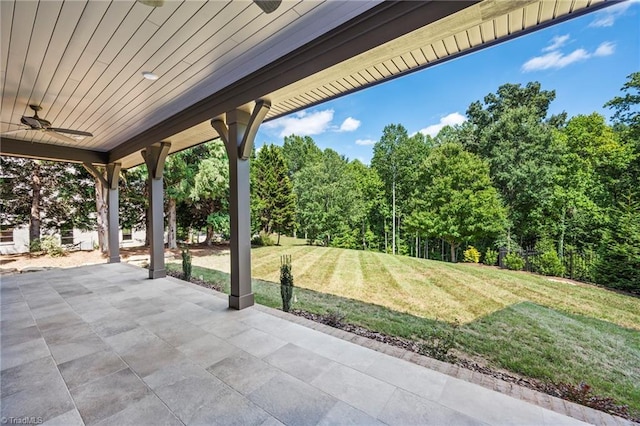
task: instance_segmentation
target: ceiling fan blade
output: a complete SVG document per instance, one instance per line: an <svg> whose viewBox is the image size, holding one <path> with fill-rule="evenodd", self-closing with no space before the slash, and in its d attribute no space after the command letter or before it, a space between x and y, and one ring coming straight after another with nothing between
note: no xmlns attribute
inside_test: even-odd
<svg viewBox="0 0 640 426"><path fill-rule="evenodd" d="M74 144L78 141L76 140L71 138L52 130L53 129L48 129L43 132L48 135L58 139L69 143L74 143Z"/></svg>
<svg viewBox="0 0 640 426"><path fill-rule="evenodd" d="M63 133L67 134L72 135L87 137L92 137L93 135L94 134L88 132L76 130L60 128L54 128L52 127L47 130L53 131L59 133Z"/></svg>
<svg viewBox="0 0 640 426"><path fill-rule="evenodd" d="M18 129L1 133L0 135L3 136L4 136L17 133L20 132L33 130L34 129L24 128L20 128L22 129Z"/></svg>
<svg viewBox="0 0 640 426"><path fill-rule="evenodd" d="M280 6L281 0L253 0L253 1L264 13L269 14L273 12Z"/></svg>

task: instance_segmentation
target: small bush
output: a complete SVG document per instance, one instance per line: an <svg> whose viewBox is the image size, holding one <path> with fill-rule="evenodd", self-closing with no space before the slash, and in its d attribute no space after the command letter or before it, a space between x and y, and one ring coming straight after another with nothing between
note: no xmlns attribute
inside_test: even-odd
<svg viewBox="0 0 640 426"><path fill-rule="evenodd" d="M422 355L430 357L445 362L453 362L456 358L448 352L454 348L456 339L459 332L459 323L457 322L447 329L436 327L429 329L425 329L421 332L419 337L421 341L418 345L418 352Z"/></svg>
<svg viewBox="0 0 640 426"><path fill-rule="evenodd" d="M65 255L65 251L58 241L58 239L52 236L47 236L42 238L40 242L42 251L49 255L53 257L60 257Z"/></svg>
<svg viewBox="0 0 640 426"><path fill-rule="evenodd" d="M464 262L469 263L479 263L480 259L480 253L475 247L471 246L470 246L463 252Z"/></svg>
<svg viewBox="0 0 640 426"><path fill-rule="evenodd" d="M544 275L553 276L563 276L564 272L564 267L559 257L555 250L551 250L543 253L536 258L536 265L537 272Z"/></svg>
<svg viewBox="0 0 640 426"><path fill-rule="evenodd" d="M261 232L253 237L251 241L251 244L257 246L271 246L275 245L275 241L266 233L262 231Z"/></svg>
<svg viewBox="0 0 640 426"><path fill-rule="evenodd" d="M42 251L41 241L42 240L38 238L30 242L29 246L29 250L32 254L34 252L38 252Z"/></svg>
<svg viewBox="0 0 640 426"><path fill-rule="evenodd" d="M507 269L512 270L522 270L525 264L525 260L518 254L514 252L511 252L506 255L504 259L504 264Z"/></svg>
<svg viewBox="0 0 640 426"><path fill-rule="evenodd" d="M344 325L344 321L347 315L337 309L329 309L325 317L325 324L336 328L340 328Z"/></svg>
<svg viewBox="0 0 640 426"><path fill-rule="evenodd" d="M291 301L293 294L293 276L291 271L292 267L291 262L291 257L286 255L281 257L280 279L281 287L281 295L283 307L283 312L289 312L291 307Z"/></svg>
<svg viewBox="0 0 640 426"><path fill-rule="evenodd" d="M190 282L192 273L192 257L190 253L189 248L184 245L181 250L182 261L183 279Z"/></svg>
<svg viewBox="0 0 640 426"><path fill-rule="evenodd" d="M539 254L532 259L534 271L543 275L554 276L562 276L564 272L564 267L555 248L554 241L548 238L541 238L536 244L535 249Z"/></svg>
<svg viewBox="0 0 640 426"><path fill-rule="evenodd" d="M483 262L486 265L492 266L496 265L498 258L498 252L489 248L486 252L484 257Z"/></svg>

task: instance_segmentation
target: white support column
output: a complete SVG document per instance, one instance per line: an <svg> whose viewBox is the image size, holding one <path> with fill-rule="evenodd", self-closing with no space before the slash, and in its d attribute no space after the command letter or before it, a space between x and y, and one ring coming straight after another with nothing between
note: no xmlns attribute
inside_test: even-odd
<svg viewBox="0 0 640 426"><path fill-rule="evenodd" d="M109 263L120 263L119 246L119 227L119 189L118 184L121 167L121 163L111 163L106 166L107 175L106 180L108 191L108 241Z"/></svg>
<svg viewBox="0 0 640 426"><path fill-rule="evenodd" d="M148 170L149 188L149 204L151 228L150 243L150 254L149 279L161 278L166 276L164 257L164 220L163 197L163 174L164 164L170 148L170 143L162 142L163 143L153 145L141 152L146 164Z"/></svg>
<svg viewBox="0 0 640 426"><path fill-rule="evenodd" d="M211 125L218 133L225 144L229 159L230 181L230 206L231 290L229 298L229 307L238 310L251 306L255 303L251 283L251 256L250 188L249 159L256 133L260 124L266 115L270 107L270 103L264 100L258 100L252 113L237 109L226 113L226 123L219 119L212 120Z"/></svg>

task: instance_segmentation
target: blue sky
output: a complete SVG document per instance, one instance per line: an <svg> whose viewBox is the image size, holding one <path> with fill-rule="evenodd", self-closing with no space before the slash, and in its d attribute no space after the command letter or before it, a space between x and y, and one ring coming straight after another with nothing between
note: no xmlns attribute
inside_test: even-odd
<svg viewBox="0 0 640 426"><path fill-rule="evenodd" d="M420 131L434 135L444 124L461 124L469 104L496 90L501 84L540 81L543 89L556 91L556 98L550 109L550 114L565 111L571 116L598 112L608 118L611 112L602 105L618 94L628 75L640 69L640 1L634 0L621 3L551 27L373 87L273 121L263 124L256 138L256 148L268 143L282 145L284 136L292 133L311 136L321 149L331 148L351 159L358 159L368 164L372 156L373 144L381 137L384 126L393 123L403 124L411 134Z"/></svg>

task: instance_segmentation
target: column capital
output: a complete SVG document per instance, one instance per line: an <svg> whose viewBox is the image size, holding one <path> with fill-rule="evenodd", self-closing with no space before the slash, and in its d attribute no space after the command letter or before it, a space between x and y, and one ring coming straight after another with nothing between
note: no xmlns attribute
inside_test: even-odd
<svg viewBox="0 0 640 426"><path fill-rule="evenodd" d="M121 163L110 163L106 165L106 170L107 174L106 179L106 183L109 189L113 190L118 189L119 176L121 168Z"/></svg>
<svg viewBox="0 0 640 426"><path fill-rule="evenodd" d="M141 152L148 169L149 175L152 179L161 179L163 176L164 164L171 145L169 142L163 142L156 144L154 144L143 150Z"/></svg>
<svg viewBox="0 0 640 426"><path fill-rule="evenodd" d="M260 99L255 102L254 110L250 113L241 109L235 109L226 113L224 120L221 118L215 118L211 120L211 125L217 132L224 143L230 158L234 157L236 150L238 159L245 161L249 159L253 148L254 140L260 125L266 116L271 106L270 101L264 99ZM235 137L229 133L230 126L234 126L235 130Z"/></svg>

